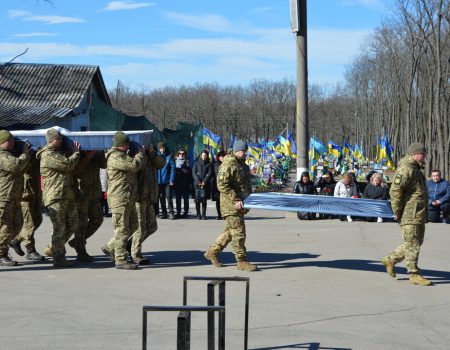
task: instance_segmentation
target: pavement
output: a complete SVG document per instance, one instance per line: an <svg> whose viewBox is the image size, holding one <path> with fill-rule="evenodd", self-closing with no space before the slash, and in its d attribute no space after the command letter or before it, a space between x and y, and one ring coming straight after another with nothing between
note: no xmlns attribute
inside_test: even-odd
<svg viewBox="0 0 450 350"><path fill-rule="evenodd" d="M248 258L260 268L255 272L243 272L236 269L233 255L229 247L220 255L226 267L216 269L203 258L203 252L222 230L224 222L216 219L212 201L205 222L196 219L158 220L159 230L144 243L144 254L152 261L151 265L136 271L116 270L100 248L113 234L111 218L106 218L101 228L88 242L87 250L98 259L93 264L79 264L69 269L54 269L50 263L31 264L11 253L22 265L15 267L0 267L0 349L140 349L142 337L142 305L182 306L183 276L250 276L250 307L248 348L254 350L297 349L321 350L368 349L450 349L450 225L428 223L419 263L424 274L434 282L434 287L409 286L404 263L397 266L397 279L391 278L385 271L379 260L401 242L398 224L393 223L343 222L336 220L299 221L296 216L274 211L252 210L246 221ZM243 283L227 282L226 298L226 349L243 349L243 337L245 288ZM148 349L176 349L176 313L150 313L148 328ZM192 315L191 350L206 349L206 317L202 312ZM188 305L206 305L206 282L191 282L188 291ZM46 217L36 233L36 245L39 251L50 241L51 227L50 220ZM69 259L74 257L74 250L67 246Z"/></svg>

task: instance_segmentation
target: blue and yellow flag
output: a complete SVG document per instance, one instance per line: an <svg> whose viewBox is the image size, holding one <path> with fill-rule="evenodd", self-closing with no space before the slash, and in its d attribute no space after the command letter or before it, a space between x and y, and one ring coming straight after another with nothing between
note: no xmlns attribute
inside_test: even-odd
<svg viewBox="0 0 450 350"><path fill-rule="evenodd" d="M215 134L207 128L203 128L203 145L208 146L213 149L218 150L220 149L221 137L221 136Z"/></svg>
<svg viewBox="0 0 450 350"><path fill-rule="evenodd" d="M338 158L341 154L342 152L342 148L337 144L330 140L328 143L328 153L334 157L334 158Z"/></svg>

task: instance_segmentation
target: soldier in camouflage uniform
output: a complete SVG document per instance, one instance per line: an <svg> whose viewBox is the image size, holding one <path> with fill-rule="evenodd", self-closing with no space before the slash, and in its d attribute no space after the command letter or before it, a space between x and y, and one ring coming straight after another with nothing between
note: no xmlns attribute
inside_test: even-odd
<svg viewBox="0 0 450 350"><path fill-rule="evenodd" d="M219 267L223 266L218 258L218 254L231 242L234 255L237 261L237 269L247 271L255 271L258 266L248 263L245 245L246 234L245 229L244 214L248 212L243 206L243 201L249 196L252 191L250 180L250 172L249 168L245 163L246 154L248 149L247 143L241 140L237 140L234 144L232 153L228 154L225 158L219 170L217 182L217 186L220 193L220 206L222 215L225 219L225 227L224 231L216 240L204 254L205 258L211 261L214 266Z"/></svg>
<svg viewBox="0 0 450 350"><path fill-rule="evenodd" d="M76 168L74 173L79 223L73 239L67 243L77 251L77 260L83 262L93 262L95 259L86 252L86 240L96 232L103 222L103 213L100 201L101 192L100 173L101 168L106 168L106 159L103 152L89 151L84 151L82 155L81 159Z"/></svg>
<svg viewBox="0 0 450 350"><path fill-rule="evenodd" d="M0 266L15 266L19 264L8 256L9 244L20 231L22 227L23 221L22 213L20 203L23 191L23 172L29 161L29 155L30 147L27 143L24 148L24 153L17 157L12 153L15 142L10 132L5 130L0 130Z"/></svg>
<svg viewBox="0 0 450 350"><path fill-rule="evenodd" d="M138 265L144 265L149 264L149 260L143 257L141 251L143 241L156 231L158 227L155 214L154 205L158 200L158 193L157 170L162 169L165 164L165 159L156 153L152 145L147 148L143 169L139 170L137 174L137 186L138 190L136 204L136 208L139 224L138 228L134 232L128 243L131 250L132 261Z"/></svg>
<svg viewBox="0 0 450 350"><path fill-rule="evenodd" d="M51 246L46 247L44 253L53 255L53 267L68 267L72 266L72 262L67 261L65 257L66 252L65 248L65 244L71 236L76 232L78 224L78 217L74 191L73 171L78 163L80 156L80 145L76 142L73 143L73 149L74 153L68 158L62 150L62 136L56 129L48 129L46 136L48 145L37 152L37 159L40 159L40 169L43 182L43 199L44 205L48 208L49 214L53 227Z"/></svg>
<svg viewBox="0 0 450 350"><path fill-rule="evenodd" d="M34 234L41 224L43 219L42 216L42 195L40 185L40 178L39 163L36 158L36 153L32 150L30 153L30 161L24 173L24 189L21 201L21 207L24 223L21 231L14 239L10 245L20 256L24 256L25 254L20 246L23 242L26 250L26 259L32 261L41 261L46 259L36 251L35 244Z"/></svg>
<svg viewBox="0 0 450 350"><path fill-rule="evenodd" d="M426 154L426 150L424 145L419 143L412 143L408 149L408 155L400 160L390 191L391 203L392 209L400 225L401 233L404 242L399 246L390 254L381 260L382 264L386 267L387 271L392 277L396 277L395 270L395 264L406 259L406 265L409 276L409 282L412 284L427 286L433 283L422 276L420 270L417 265L420 249L424 239L425 228L425 224L428 220L428 200L426 180L423 172Z"/></svg>
<svg viewBox="0 0 450 350"><path fill-rule="evenodd" d="M108 204L112 211L112 220L114 228L114 236L101 250L115 262L116 269L135 269L139 266L127 260L127 242L132 234L138 228L138 220L135 206L137 193L137 173L142 167L144 163L144 151L143 149L133 158L126 153L129 148L129 138L125 133L118 131L114 136L114 146L107 153L107 168L109 184L108 191Z"/></svg>

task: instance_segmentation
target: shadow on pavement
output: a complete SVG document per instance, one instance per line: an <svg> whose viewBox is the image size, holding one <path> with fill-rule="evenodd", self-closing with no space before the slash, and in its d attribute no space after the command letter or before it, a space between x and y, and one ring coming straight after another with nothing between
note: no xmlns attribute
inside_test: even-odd
<svg viewBox="0 0 450 350"><path fill-rule="evenodd" d="M324 347L320 346L320 343L313 342L311 343L291 344L287 345L277 346L272 347L256 348L250 349L253 350L272 350L291 349L297 349L318 350L351 350L351 348L346 348L328 347Z"/></svg>

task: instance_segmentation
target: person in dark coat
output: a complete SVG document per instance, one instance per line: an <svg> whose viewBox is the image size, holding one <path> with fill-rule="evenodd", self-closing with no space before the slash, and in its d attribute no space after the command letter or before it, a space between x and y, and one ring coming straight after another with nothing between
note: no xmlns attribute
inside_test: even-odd
<svg viewBox="0 0 450 350"><path fill-rule="evenodd" d="M312 195L316 194L314 184L310 179L309 173L304 171L301 175L300 180L296 182L293 189L293 193L300 194L305 194ZM299 220L311 220L316 218L316 213L297 212L297 217L298 215Z"/></svg>
<svg viewBox="0 0 450 350"><path fill-rule="evenodd" d="M171 153L168 151L164 142L160 142L158 145L159 153L157 153L165 159L165 166L161 169L157 170L158 189L159 197L159 203L158 201L154 204L155 212L161 219L165 219L169 218L172 220L176 217L174 216L173 199L173 189L175 177L175 163ZM161 213L159 213L159 205L161 205ZM165 205L167 200L167 206Z"/></svg>
<svg viewBox="0 0 450 350"><path fill-rule="evenodd" d="M330 196L334 196L334 191L336 184L336 180L335 182L334 177L330 170L326 170L314 183L314 185L319 195ZM336 217L330 214L320 214L319 216L320 218L329 219L335 218Z"/></svg>
<svg viewBox="0 0 450 350"><path fill-rule="evenodd" d="M206 218L207 199L210 198L211 193L210 182L211 178L213 175L213 168L211 163L209 159L209 152L204 149L197 159L192 170L192 173L194 181L195 194L195 198L197 217L200 220L205 220ZM201 212L200 211L200 205L202 205Z"/></svg>
<svg viewBox="0 0 450 350"><path fill-rule="evenodd" d="M174 187L176 199L176 218L188 218L189 206L189 201L190 189L192 182L192 170L189 166L186 157L186 152L184 149L180 149L177 153L175 157L175 176ZM183 198L183 213L181 216L181 201Z"/></svg>
<svg viewBox="0 0 450 350"><path fill-rule="evenodd" d="M389 190L387 186L383 182L383 178L382 174L376 172L370 177L370 181L365 188L363 198L370 199L383 200L387 200L389 197ZM377 222L381 224L384 220L380 217L378 217Z"/></svg>
<svg viewBox="0 0 450 350"><path fill-rule="evenodd" d="M219 168L226 154L224 151L221 151L217 153L215 158L216 160L213 166L214 171L211 183L211 194L212 200L216 202L217 217L217 221L222 219L220 207L220 192L217 187L217 180L218 176Z"/></svg>

